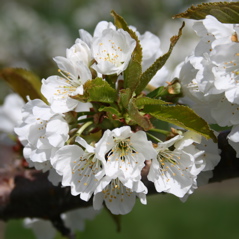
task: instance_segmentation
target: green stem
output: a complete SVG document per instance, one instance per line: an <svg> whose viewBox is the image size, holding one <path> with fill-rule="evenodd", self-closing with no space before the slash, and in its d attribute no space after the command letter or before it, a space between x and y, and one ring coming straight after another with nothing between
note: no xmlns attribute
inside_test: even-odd
<svg viewBox="0 0 239 239"><path fill-rule="evenodd" d="M153 135L147 132L146 133L146 134L157 142L160 142L161 144L162 141Z"/></svg>
<svg viewBox="0 0 239 239"><path fill-rule="evenodd" d="M80 136L85 129L94 122L91 121L86 122L83 126L82 124L82 127L69 139L68 140L66 143L68 145L72 144L77 136Z"/></svg>
<svg viewBox="0 0 239 239"><path fill-rule="evenodd" d="M85 129L90 125L94 123L91 121L86 122L83 126L82 124L81 128L76 132L77 137L78 136L80 136Z"/></svg>
<svg viewBox="0 0 239 239"><path fill-rule="evenodd" d="M148 131L151 131L155 132L165 135L167 135L171 132L164 130L159 129L153 128Z"/></svg>

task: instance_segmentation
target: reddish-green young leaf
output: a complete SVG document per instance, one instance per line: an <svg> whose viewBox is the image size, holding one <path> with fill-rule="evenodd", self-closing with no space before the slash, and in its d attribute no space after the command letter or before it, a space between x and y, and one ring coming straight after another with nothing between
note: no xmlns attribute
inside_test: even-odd
<svg viewBox="0 0 239 239"><path fill-rule="evenodd" d="M131 99L128 106L128 113L130 118L134 121L146 131L147 131L152 128L153 128L153 126L148 117L141 114L140 113L135 103L135 99Z"/></svg>
<svg viewBox="0 0 239 239"><path fill-rule="evenodd" d="M7 82L8 84L12 89L14 91L20 95L26 102L27 100L26 96L29 96L31 100L32 99L37 99L35 98L41 99L46 102L46 100L44 97L41 93L40 88L41 90L41 82L39 77L33 73L24 69L14 68L5 68L0 71L0 78Z"/></svg>

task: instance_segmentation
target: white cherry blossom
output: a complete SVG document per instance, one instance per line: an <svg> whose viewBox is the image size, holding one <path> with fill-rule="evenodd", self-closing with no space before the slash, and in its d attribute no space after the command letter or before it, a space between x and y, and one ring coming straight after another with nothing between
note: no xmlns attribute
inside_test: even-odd
<svg viewBox="0 0 239 239"><path fill-rule="evenodd" d="M239 124L239 105L229 102L225 96L222 96L215 104L211 104L210 107L210 113L213 118L217 124L223 127L226 126L230 126Z"/></svg>
<svg viewBox="0 0 239 239"><path fill-rule="evenodd" d="M24 105L24 101L23 100L18 94L13 93L8 95L7 95L5 99L4 98L4 103L1 107L0 105L0 123L1 121L0 127L0 131L7 133L13 134L14 132L14 128L21 119L21 109Z"/></svg>
<svg viewBox="0 0 239 239"><path fill-rule="evenodd" d="M111 29L116 30L115 24L114 26L112 22L103 21L100 21L96 26L94 31L93 36L88 32L83 29L80 29L79 32L80 38L90 47L91 47L93 39L93 37L100 37L102 34L103 30L107 29Z"/></svg>
<svg viewBox="0 0 239 239"><path fill-rule="evenodd" d="M141 181L133 181L129 179L125 180L124 178L120 177L120 172L119 174L115 174L113 178L106 176L101 180L95 191L93 201L93 206L95 210L100 210L103 206L103 202L105 203L106 207L110 210L112 214L125 214L129 213L132 209L134 205L136 200L136 196L139 197L142 204L146 204L146 195L148 191L147 189Z"/></svg>
<svg viewBox="0 0 239 239"><path fill-rule="evenodd" d="M211 59L217 66L218 67L214 67L215 82L215 86L218 90L222 90L225 91L225 95L227 99L229 102L239 104L239 79L238 75L239 69L239 47L238 43L236 43L232 42L232 43L221 45L216 46L212 54Z"/></svg>
<svg viewBox="0 0 239 239"><path fill-rule="evenodd" d="M66 50L66 58L69 59L77 65L78 64L82 63L86 65L86 66L90 66L92 59L91 51L89 47L85 42L78 38L77 40L76 38L75 44L70 48ZM55 58L54 59L57 63L57 58ZM62 68L58 65L58 66L60 69Z"/></svg>
<svg viewBox="0 0 239 239"><path fill-rule="evenodd" d="M157 152L157 156L153 158L148 177L150 181L154 182L155 187L158 192L165 192L173 194L180 198L184 196L192 186L196 177L202 170L205 166L205 162L202 160L201 156L204 152L196 149L193 143L199 140L197 135L190 132L185 135L185 141L183 136L179 135L171 139L161 143L159 143L155 149ZM168 149L174 145L174 150Z"/></svg>
<svg viewBox="0 0 239 239"><path fill-rule="evenodd" d="M102 33L102 35L98 37L94 37L91 48L93 57L95 59L96 63L91 66L98 72L105 75L117 74L118 75L126 69L128 65L131 58L132 53L136 45L136 43L126 31L119 29L117 31L110 28L111 29L105 29Z"/></svg>
<svg viewBox="0 0 239 239"><path fill-rule="evenodd" d="M97 144L96 149L96 153L102 161L106 159L105 170L106 176L112 177L119 172L122 172L123 177L128 178L133 178L139 180L141 177L141 171L144 166L144 161L150 159L154 156L155 152L151 142L147 140L146 133L143 131L132 132L129 126L125 126L120 128L116 128L112 131L108 130L105 131L103 136Z"/></svg>
<svg viewBox="0 0 239 239"><path fill-rule="evenodd" d="M233 125L239 123L238 118L239 108L237 104L231 103L228 100L226 95L228 89L228 93L236 90L236 80L226 73L225 68L221 69L212 58L211 56L206 58L200 57L196 57L192 55L190 58L186 59L185 63L182 65L181 70L179 74L179 78L182 84L182 87L185 98L181 99L181 102L187 102L192 108L194 110L210 124L218 124L221 126L228 126ZM231 96L235 96L236 100L236 94L231 94ZM227 82L227 78L231 77ZM219 59L223 57L218 56ZM232 81L235 83L228 83Z"/></svg>
<svg viewBox="0 0 239 239"><path fill-rule="evenodd" d="M91 146L86 143L81 137L77 137L75 141L85 149L83 150L80 146L76 145L67 145L58 150L55 154L51 161L52 165L56 170L59 175L62 175L62 186L71 186L71 191L72 195L79 195L82 200L88 201L98 184L98 182L104 175L104 167L103 169L104 162L97 158L95 154L95 149Z"/></svg>
<svg viewBox="0 0 239 239"><path fill-rule="evenodd" d="M194 190L201 186L208 184L209 179L213 177L213 171L214 169L220 161L221 157L220 156L220 151L217 143L214 143L212 139L206 140L208 139L202 138L202 142L194 144L196 148L203 151L204 152L200 157L203 159L205 166L197 176L194 180L194 181L191 187L188 191L184 196L185 197L179 199L184 202L187 200L188 196L192 194ZM216 131L214 133L217 135Z"/></svg>
<svg viewBox="0 0 239 239"><path fill-rule="evenodd" d="M48 171L48 179L52 184L56 186L61 182L62 178L56 171L52 166L50 160L54 155L57 149L58 148L39 149L29 144L28 144L24 147L23 152L24 158L27 162L29 168L35 168L36 170L40 170L44 173Z"/></svg>
<svg viewBox="0 0 239 239"><path fill-rule="evenodd" d="M68 138L68 133L69 129L68 124L65 120L62 114L58 114L52 111L51 108L42 101L38 99L36 99L28 102L22 109L22 122L19 126L15 128L15 132L19 135L20 140L27 140L30 144L36 146L37 148L44 149L49 147L47 146L55 147L59 147L63 146L65 142Z"/></svg>
<svg viewBox="0 0 239 239"><path fill-rule="evenodd" d="M77 39L76 44L69 49L67 49L66 57L55 57L54 59L58 66L60 72L62 76L51 76L46 79L42 79L42 84L41 91L51 105L52 111L59 113L64 113L73 110L78 111L76 112L82 111L81 107L85 107L85 103L83 103L71 97L85 92L83 86L85 82L92 79L92 76L89 67L92 58L90 50L87 44L81 40Z"/></svg>
<svg viewBox="0 0 239 239"><path fill-rule="evenodd" d="M30 101L22 108L22 122L19 126L15 127L15 131L23 145L25 146L23 152L26 159L30 164L30 165L42 170L47 170L51 168L50 159L58 148L62 147L68 138L69 127L63 116L63 115L54 113L49 106L39 99L34 100Z"/></svg>
<svg viewBox="0 0 239 239"><path fill-rule="evenodd" d="M206 101L212 101L220 97L219 95L224 92L222 89L217 89L215 86L215 76L213 73L213 68L217 66L211 61L209 55L205 54L204 57L196 57L193 55L187 58L181 68L179 75L179 79L181 80L184 94L191 97L195 102L201 101L199 102Z"/></svg>
<svg viewBox="0 0 239 239"><path fill-rule="evenodd" d="M224 24L218 21L215 17L208 15L206 18L200 21L196 21L193 27L196 32L200 38L200 40L197 46L196 45L195 54L197 56L202 56L205 52L209 53L218 45L222 45L238 41L237 34L239 33L239 29L238 24Z"/></svg>
<svg viewBox="0 0 239 239"><path fill-rule="evenodd" d="M228 142L236 152L236 157L239 158L239 124L238 124L234 126L233 126L230 133L228 134L227 139L228 137Z"/></svg>

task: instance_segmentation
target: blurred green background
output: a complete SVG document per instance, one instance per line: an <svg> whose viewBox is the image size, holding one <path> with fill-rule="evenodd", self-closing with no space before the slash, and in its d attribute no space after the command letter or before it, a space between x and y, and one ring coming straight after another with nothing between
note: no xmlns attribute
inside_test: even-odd
<svg viewBox="0 0 239 239"><path fill-rule="evenodd" d="M78 30L82 28L92 33L96 24L102 20L113 21L109 11L113 9L124 17L128 24L136 26L142 35L146 31L150 31L159 36L161 40L163 52L166 52L169 44L169 38L177 33L182 21L178 19L172 20L172 16L185 10L190 6L202 2L195 0L123 0L119 1L109 0L103 0L99 1L93 0L82 1L78 0L14 0L1 0L0 13L0 67L21 67L33 71L43 78L57 73L57 68L52 58L56 56L65 56L65 50L73 45L75 40L78 36ZM151 239L157 238L168 239L180 238L189 239L210 239L214 238L221 239L234 239L239 238L238 218L239 212L239 197L238 180L229 180L224 182L205 186L199 189L184 203L172 195L160 195L148 196L148 206L141 205L138 201L131 213L122 217L122 231L117 234L115 225L108 213L104 211L92 221L88 221L84 232L78 233L77 238L90 239L113 239L121 238L142 239L146 238ZM184 30L183 38L179 42L167 64L171 70L191 52L196 39L191 27L191 21L186 21L187 26ZM0 226L0 239L35 239L33 233L28 229L23 228L21 220L13 220L4 225ZM1 81L0 90L1 101L10 91ZM63 238L58 234L57 239Z"/></svg>

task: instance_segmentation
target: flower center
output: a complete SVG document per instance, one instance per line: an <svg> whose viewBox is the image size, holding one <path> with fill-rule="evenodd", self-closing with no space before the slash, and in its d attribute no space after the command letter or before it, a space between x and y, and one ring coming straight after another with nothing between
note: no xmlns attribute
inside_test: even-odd
<svg viewBox="0 0 239 239"><path fill-rule="evenodd" d="M181 158L177 156L172 153L172 151L168 150L164 150L166 151L161 151L158 155L158 160L163 168L164 164L165 166L165 162L167 162L173 165L174 165L178 164L177 159L179 159Z"/></svg>
<svg viewBox="0 0 239 239"><path fill-rule="evenodd" d="M70 90L70 88L74 89L76 88L82 84L80 78L78 77L77 79L72 73L64 71L60 69L58 69L58 72L66 79L68 84L72 86L64 86L64 88L69 88Z"/></svg>
<svg viewBox="0 0 239 239"><path fill-rule="evenodd" d="M99 44L100 48L100 53L96 54L99 56L99 60L106 61L107 61L118 67L124 63L125 62L120 62L120 58L122 50L122 48L121 47L116 45L114 41L110 40L108 40L108 44L104 45L104 43L101 43Z"/></svg>
<svg viewBox="0 0 239 239"><path fill-rule="evenodd" d="M110 182L110 183L102 192L104 195L104 199L109 201L110 202L114 201L112 200L118 200L116 201L123 202L124 200L124 196L126 196L130 197L132 193L132 191L128 188L127 188L122 184L118 178L114 179Z"/></svg>
<svg viewBox="0 0 239 239"><path fill-rule="evenodd" d="M102 167L100 160L99 160L96 158L94 153L85 153L78 161L74 161L75 166L74 164L72 172L73 175L76 172L78 172L80 177L84 177L88 178L97 173ZM85 185L87 185L86 183Z"/></svg>
<svg viewBox="0 0 239 239"><path fill-rule="evenodd" d="M228 62L224 62L223 65L223 69L227 70L226 71L226 73L230 73L234 74L232 76L232 80L234 79L236 82L237 83L239 79L239 72L238 63L238 59L234 59L236 60L232 60ZM235 56L239 56L239 53L236 53Z"/></svg>
<svg viewBox="0 0 239 239"><path fill-rule="evenodd" d="M187 86L190 90L195 92L199 92L199 90L198 83L194 80L192 80Z"/></svg>
<svg viewBox="0 0 239 239"><path fill-rule="evenodd" d="M164 177L166 172L170 173L171 176L176 176L177 171L182 175L180 176L184 176L184 172L188 170L188 167L184 166L180 160L181 158L179 153L171 151L168 149L159 152L157 156L158 161L160 165L160 171ZM168 182L171 179L167 179Z"/></svg>
<svg viewBox="0 0 239 239"><path fill-rule="evenodd" d="M135 154L136 152L132 146L129 138L123 140L121 139L114 139L115 145L110 151L108 154L108 157L115 155L117 155L121 161L125 161L127 156L130 155Z"/></svg>

